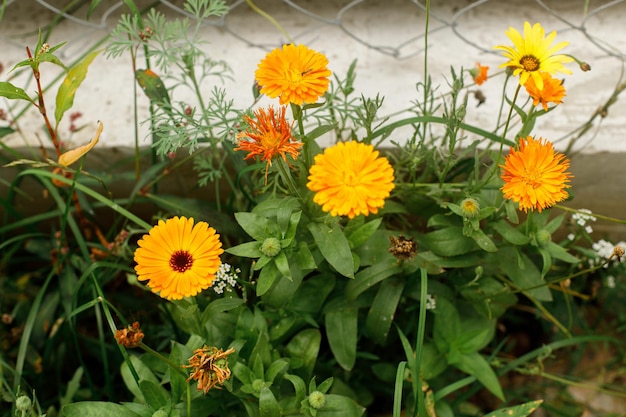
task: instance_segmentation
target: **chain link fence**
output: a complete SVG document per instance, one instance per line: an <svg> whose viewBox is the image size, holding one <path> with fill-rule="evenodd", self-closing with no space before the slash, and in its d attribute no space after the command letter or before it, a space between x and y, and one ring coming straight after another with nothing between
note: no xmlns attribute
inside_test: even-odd
<svg viewBox="0 0 626 417"><path fill-rule="evenodd" d="M557 30L559 41L566 40L570 42L566 52L590 63L593 71L583 74L574 68L575 74L567 79L567 106L557 109L559 116L550 119L546 134L555 137L597 110L613 97L618 101L607 118L602 120L603 128L586 143L598 150L615 149L614 136L621 135L626 121L626 108L614 95L624 83L624 64L626 60L626 30L623 25L626 15L626 0L531 0L524 2L513 0L432 0L428 34L426 34L426 2L414 0L255 0L254 5L272 16L281 27L277 27L254 10L247 0L228 0L229 13L222 17L209 18L202 22L202 36L210 40L211 54L234 67L233 82L225 86L244 107L249 104L253 73L256 64L266 51L289 41L306 44L327 54L336 74L342 77L354 58L358 57L358 85L366 96L372 97L380 92L385 98L385 109L389 115L405 109L415 97L415 83L423 80L424 57L428 57L429 73L435 75L436 83L445 84L451 66L470 68L478 61L490 65L494 73L503 61L500 52L493 49L494 45L510 43L503 32L511 25L521 31L523 21L540 22L548 31ZM68 42L59 52L63 61L71 64L89 49L102 48L121 15L130 12L122 0L102 0L88 17L91 0L0 0L4 10L0 26L1 63L5 70L0 75L5 80L8 68L25 58L25 45L35 46L38 29L51 38L51 43ZM478 109L472 108L469 115L480 125L492 125L502 83L485 84L484 91L488 101ZM134 0L141 10L156 9L170 18L191 16L184 9L184 0ZM123 120L131 111L116 104L117 96L105 97L114 93L99 86L100 107L98 113L105 111L113 117ZM126 67L123 71L107 61L89 70L101 77L127 77L132 86L133 80ZM126 132L114 130L107 129L115 138L128 136ZM97 121L101 116L96 113L92 117ZM424 46L428 35L428 49ZM89 89L88 82L81 89ZM626 151L625 145L617 150Z"/></svg>

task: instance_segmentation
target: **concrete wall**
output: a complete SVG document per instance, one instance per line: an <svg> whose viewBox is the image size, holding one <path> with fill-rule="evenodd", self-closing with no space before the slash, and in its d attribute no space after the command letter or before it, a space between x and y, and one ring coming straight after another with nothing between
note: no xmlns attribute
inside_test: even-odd
<svg viewBox="0 0 626 417"><path fill-rule="evenodd" d="M593 71L581 72L574 63L569 65L574 74L564 77L567 90L565 102L549 115L540 119L533 134L551 139L563 150L574 135L572 131L586 121L611 98L617 88L625 83L626 34L623 23L626 19L626 1L540 0L523 2L512 0L433 0L428 41L428 71L444 93L450 69L471 68L478 61L491 67L490 73L495 75L504 58L492 46L510 43L504 32L511 26L521 30L524 21L539 22L549 31L557 30L557 41L571 42L564 51L590 64ZM331 70L342 78L353 60L358 59L356 93L374 97L378 92L386 98L382 114L400 119L420 96L414 85L424 80L424 46L425 14L422 2L407 0L372 0L356 1L326 0L259 0L255 3L274 17L297 43L303 43L328 55ZM596 117L592 129L574 146L580 155L572 155L576 199L571 206L605 209L617 217L626 217L626 190L621 169L626 153L626 142L623 138L626 121L626 103L620 96L603 118ZM252 101L251 90L256 66L268 50L286 42L286 38L269 22L242 1L228 1L232 11L223 19L210 20L200 30L213 59L226 61L232 68L231 78L222 83L236 107L247 108ZM66 139L81 144L90 138L98 120L102 120L105 128L100 147L131 147L134 143L132 95L133 75L128 56L110 60L100 55L94 62L75 100L75 108L84 114L80 120L89 127L70 137L68 121L59 130ZM35 47L37 29L50 23L55 15L50 4L61 7L66 1L21 0L8 2L0 28L1 62L4 68L0 78L21 86L27 78L26 72L17 77L8 71L14 64L26 58L25 46ZM96 48L116 24L123 9L120 1L104 0L91 18L86 20L85 7L74 12L52 30L50 44L69 41L58 53L68 65L90 48ZM480 87L487 100L482 106L469 105L467 121L488 130L494 129L504 77L499 74ZM21 132L2 139L7 146L37 146L46 141L39 113L30 109L17 121ZM181 1L161 1L157 8L171 18L182 17ZM52 65L42 67L44 83L50 84L58 73ZM22 108L0 100L0 108L12 115L20 114ZM139 90L140 118L147 117L148 101ZM142 127L140 133L142 145L148 146L147 129ZM49 94L46 101L51 111L54 106L54 94ZM193 100L181 94L175 100ZM605 231L618 231L612 224ZM143 7L151 2L137 1ZM35 92L31 83L27 92ZM577 166L578 159L586 165Z"/></svg>

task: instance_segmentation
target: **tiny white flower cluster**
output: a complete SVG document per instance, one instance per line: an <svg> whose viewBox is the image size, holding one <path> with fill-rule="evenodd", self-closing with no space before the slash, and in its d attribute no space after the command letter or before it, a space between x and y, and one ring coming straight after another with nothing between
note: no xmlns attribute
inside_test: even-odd
<svg viewBox="0 0 626 417"><path fill-rule="evenodd" d="M622 241L616 244L610 242L603 239L600 240L592 244L592 248L596 253L596 261L600 262L600 263L611 257L613 255L615 247L620 246L618 247L626 248L626 242ZM603 267L608 268L609 264L607 262ZM616 262L619 262L618 258L613 260Z"/></svg>
<svg viewBox="0 0 626 417"><path fill-rule="evenodd" d="M231 265L227 263L222 263L219 268L216 274L215 280L213 281L212 288L216 294L223 294L225 290L231 292L237 283L238 274L242 271L238 268L233 269Z"/></svg>
<svg viewBox="0 0 626 417"><path fill-rule="evenodd" d="M577 224L582 227L585 227L586 223L589 222L595 222L597 219L592 214L591 210L587 209L579 209L578 212L573 214L572 216L572 220Z"/></svg>
<svg viewBox="0 0 626 417"><path fill-rule="evenodd" d="M435 310L436 306L436 298L431 294L427 294L426 297L426 310Z"/></svg>
<svg viewBox="0 0 626 417"><path fill-rule="evenodd" d="M580 210L572 215L572 221L580 227L584 229L587 234L591 234L593 232L593 228L586 223L590 222L594 222L597 220L595 216L593 216L591 210L587 209L578 209ZM571 233L567 237L571 242L576 238L575 234Z"/></svg>

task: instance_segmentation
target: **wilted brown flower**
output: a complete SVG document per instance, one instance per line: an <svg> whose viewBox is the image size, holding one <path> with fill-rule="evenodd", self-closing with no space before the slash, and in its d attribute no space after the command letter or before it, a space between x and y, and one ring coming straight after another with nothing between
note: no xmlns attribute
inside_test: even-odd
<svg viewBox="0 0 626 417"><path fill-rule="evenodd" d="M401 235L397 237L395 236L390 236L390 240L391 246L388 251L394 255L398 260L406 260L413 259L416 254L418 249L417 245L412 238L407 238Z"/></svg>
<svg viewBox="0 0 626 417"><path fill-rule="evenodd" d="M612 257L614 256L617 258L618 262L621 262L621 257L624 256L625 252L625 249L620 246L616 246L613 250Z"/></svg>
<svg viewBox="0 0 626 417"><path fill-rule="evenodd" d="M115 337L118 343L119 344L124 346L127 348L133 348L138 347L141 343L144 337L144 333L140 328L140 323L137 320L126 328L122 329L116 331Z"/></svg>
<svg viewBox="0 0 626 417"><path fill-rule="evenodd" d="M236 351L232 346L229 350L223 351L215 347L209 347L205 345L203 348L196 349L193 356L189 360L189 365L182 365L186 368L192 368L192 371L187 381L193 380L197 380L197 387L198 391L202 391L206 395L210 389L214 387L219 389L218 383L220 385L230 378L231 372L228 366L227 356Z"/></svg>

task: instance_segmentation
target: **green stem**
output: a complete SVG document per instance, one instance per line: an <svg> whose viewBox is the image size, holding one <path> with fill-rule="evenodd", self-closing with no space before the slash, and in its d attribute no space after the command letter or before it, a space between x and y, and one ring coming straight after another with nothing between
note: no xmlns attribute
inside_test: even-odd
<svg viewBox="0 0 626 417"><path fill-rule="evenodd" d="M294 41L289 35L283 27L270 15L262 10L251 1L253 0L246 0L246 2L250 8L251 8L257 13L272 23L283 35L290 43L294 43Z"/></svg>
<svg viewBox="0 0 626 417"><path fill-rule="evenodd" d="M603 220L621 224L626 224L626 220L623 220L598 214L594 213L592 214L595 218ZM589 213L582 212L576 209L575 209L557 204L552 207L554 207L568 212L575 213L587 214Z"/></svg>
<svg viewBox="0 0 626 417"><path fill-rule="evenodd" d="M302 200L301 196L299 192L288 165L286 161L281 158L277 158L274 162L278 168L279 173L286 185L292 195L300 200Z"/></svg>
<svg viewBox="0 0 626 417"><path fill-rule="evenodd" d="M148 353L154 356L168 365L172 369L178 373L182 376L186 378L188 377L187 373L182 370L179 365L175 364L166 357L151 348L147 345L142 342L139 346L141 348Z"/></svg>
<svg viewBox="0 0 626 417"><path fill-rule="evenodd" d="M508 132L513 111L515 107L515 103L518 97L521 86L518 82L509 111L503 132L500 140L499 147L498 155L492 166L489 173L486 178L483 182L479 184L478 189L480 189L485 185L489 183L499 168L500 162L503 154L504 144L506 140L506 136Z"/></svg>
<svg viewBox="0 0 626 417"><path fill-rule="evenodd" d="M423 268L420 268L420 300L419 307L418 328L415 346L415 363L413 371L413 377L417 381L416 404L414 411L414 415L427 416L425 405L425 400L422 386L421 363L425 330L426 309L428 289L427 271Z"/></svg>

